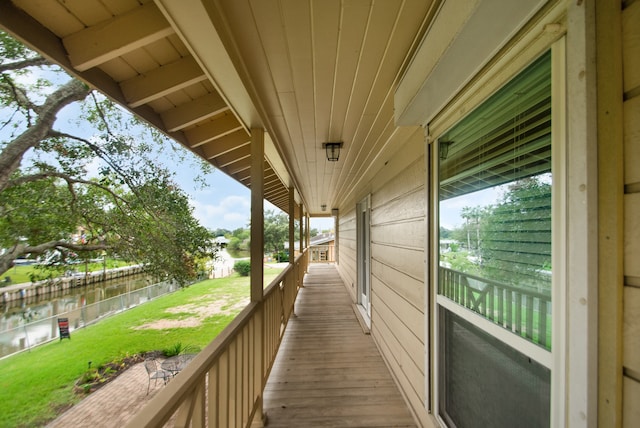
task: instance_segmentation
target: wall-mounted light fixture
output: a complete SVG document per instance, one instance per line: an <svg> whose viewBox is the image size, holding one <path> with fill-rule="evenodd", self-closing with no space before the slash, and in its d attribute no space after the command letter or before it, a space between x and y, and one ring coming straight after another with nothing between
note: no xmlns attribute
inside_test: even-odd
<svg viewBox="0 0 640 428"><path fill-rule="evenodd" d="M439 141L439 154L440 160L446 160L448 156L449 146L454 142L452 141Z"/></svg>
<svg viewBox="0 0 640 428"><path fill-rule="evenodd" d="M338 161L340 153L341 147L343 146L343 142L328 142L322 144L323 149L325 149L328 162L329 161Z"/></svg>
<svg viewBox="0 0 640 428"><path fill-rule="evenodd" d="M326 211L326 206L327 208L326 204L322 204L321 207L322 211Z"/></svg>

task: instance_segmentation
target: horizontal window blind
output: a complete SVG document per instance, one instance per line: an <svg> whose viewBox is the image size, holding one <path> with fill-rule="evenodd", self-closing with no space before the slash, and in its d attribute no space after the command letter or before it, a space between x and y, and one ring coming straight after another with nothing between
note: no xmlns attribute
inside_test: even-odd
<svg viewBox="0 0 640 428"><path fill-rule="evenodd" d="M440 152L440 200L447 199L550 171L551 167L551 80L548 72L550 65L550 54L546 54L524 72L498 91L479 108L471 113L451 130L439 138Z"/></svg>

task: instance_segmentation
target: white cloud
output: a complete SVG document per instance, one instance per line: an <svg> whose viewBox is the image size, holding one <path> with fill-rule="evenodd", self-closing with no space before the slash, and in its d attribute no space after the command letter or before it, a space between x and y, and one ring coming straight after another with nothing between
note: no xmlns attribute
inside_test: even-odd
<svg viewBox="0 0 640 428"><path fill-rule="evenodd" d="M205 202L201 199L194 199L192 198L190 202L194 209L194 216L200 221L203 226L212 229L222 228L232 230L242 227L246 227L250 217L250 199L242 196L231 195L219 200L216 204L212 204ZM210 194L205 196L204 200L211 199Z"/></svg>

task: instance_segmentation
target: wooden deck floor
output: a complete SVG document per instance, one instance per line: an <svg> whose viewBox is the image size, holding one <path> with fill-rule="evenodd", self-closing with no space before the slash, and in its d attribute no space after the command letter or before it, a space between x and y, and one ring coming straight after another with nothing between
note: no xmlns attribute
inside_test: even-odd
<svg viewBox="0 0 640 428"><path fill-rule="evenodd" d="M354 314L349 296L334 266L325 264L311 264L305 280L305 287L301 289L296 304L296 317L291 318L264 394L264 409L268 418L267 427L415 427L415 423L370 335L364 334Z"/></svg>

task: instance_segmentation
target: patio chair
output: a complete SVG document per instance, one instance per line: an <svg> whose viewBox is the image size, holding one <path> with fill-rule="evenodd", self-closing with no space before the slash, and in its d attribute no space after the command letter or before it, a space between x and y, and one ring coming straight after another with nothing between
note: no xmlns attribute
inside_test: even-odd
<svg viewBox="0 0 640 428"><path fill-rule="evenodd" d="M171 377L173 375L168 371L158 369L156 359L146 359L144 363L145 368L148 374L148 383L147 396L150 389L150 380L155 379L154 388L157 383L158 379L162 379L165 385Z"/></svg>

